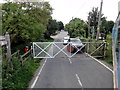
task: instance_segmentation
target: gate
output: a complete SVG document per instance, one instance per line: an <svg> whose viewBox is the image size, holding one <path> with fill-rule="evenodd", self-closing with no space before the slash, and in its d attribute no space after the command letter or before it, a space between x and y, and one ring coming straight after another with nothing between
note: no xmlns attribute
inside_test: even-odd
<svg viewBox="0 0 120 90"><path fill-rule="evenodd" d="M83 42L86 43L86 48L85 46L86 50L86 53L90 54L91 56L95 57L99 58L97 57L101 58L99 57L105 57L106 55L106 49L107 43L105 42Z"/></svg>
<svg viewBox="0 0 120 90"><path fill-rule="evenodd" d="M72 45L72 44L70 41L67 45L63 45L63 42L33 42L33 57L36 58L64 58L68 57L69 58L76 57L80 58L80 54L87 53L95 57L103 57L105 56L106 46L106 42L83 42L83 45L82 46Z"/></svg>
<svg viewBox="0 0 120 90"><path fill-rule="evenodd" d="M78 47L74 45L71 45L73 44L69 42L67 45L63 45L63 42L33 42L33 54L34 58L52 58L59 57L63 58L67 57L70 58L74 56L79 52L82 52L82 49L86 46L84 45L80 47Z"/></svg>

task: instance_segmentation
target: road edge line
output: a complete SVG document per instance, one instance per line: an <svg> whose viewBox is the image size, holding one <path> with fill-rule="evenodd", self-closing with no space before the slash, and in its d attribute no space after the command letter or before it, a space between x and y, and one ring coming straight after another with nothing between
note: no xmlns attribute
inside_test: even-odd
<svg viewBox="0 0 120 90"><path fill-rule="evenodd" d="M98 63L102 65L107 69L113 73L113 70L108 67L108 66L101 62L97 59L90 55L91 54L86 53L89 57L98 62Z"/></svg>
<svg viewBox="0 0 120 90"><path fill-rule="evenodd" d="M35 78L35 79L30 88L34 88L35 85L42 71L44 66L46 65L44 64L48 61L47 60L46 58L43 64L36 77Z"/></svg>

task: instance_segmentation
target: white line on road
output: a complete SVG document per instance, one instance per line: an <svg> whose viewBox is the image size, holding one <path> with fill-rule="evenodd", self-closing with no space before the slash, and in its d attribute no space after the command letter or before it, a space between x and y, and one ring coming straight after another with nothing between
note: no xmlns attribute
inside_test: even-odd
<svg viewBox="0 0 120 90"><path fill-rule="evenodd" d="M113 73L113 70L111 69L107 66L98 60L87 53L86 54L94 60L96 61L102 65L106 68Z"/></svg>
<svg viewBox="0 0 120 90"><path fill-rule="evenodd" d="M40 70L33 83L31 86L31 88L34 88L35 85L43 69L43 67L44 67L47 60L48 59L46 59L43 64Z"/></svg>
<svg viewBox="0 0 120 90"><path fill-rule="evenodd" d="M68 58L68 59L70 63L71 65L72 63L72 62L70 58Z"/></svg>
<svg viewBox="0 0 120 90"><path fill-rule="evenodd" d="M82 88L82 90L83 90L83 86L81 81L77 73L76 76L76 77L79 83Z"/></svg>

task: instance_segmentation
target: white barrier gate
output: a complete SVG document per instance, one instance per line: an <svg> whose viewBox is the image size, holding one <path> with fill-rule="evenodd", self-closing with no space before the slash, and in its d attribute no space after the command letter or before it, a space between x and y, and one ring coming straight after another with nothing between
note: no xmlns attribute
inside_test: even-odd
<svg viewBox="0 0 120 90"><path fill-rule="evenodd" d="M77 54L78 52L82 52L82 50L86 45L85 43L84 45L80 47L76 47L76 46L71 44L70 41L67 45L63 45L63 42L33 42L33 57L36 58L52 58L59 57L63 58L67 57L70 58Z"/></svg>

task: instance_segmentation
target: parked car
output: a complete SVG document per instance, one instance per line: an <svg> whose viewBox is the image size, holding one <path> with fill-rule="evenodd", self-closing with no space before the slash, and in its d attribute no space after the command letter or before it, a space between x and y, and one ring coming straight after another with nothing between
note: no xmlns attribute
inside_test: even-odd
<svg viewBox="0 0 120 90"><path fill-rule="evenodd" d="M102 40L106 39L105 38L105 34L104 33L100 33L99 38L97 39Z"/></svg>
<svg viewBox="0 0 120 90"><path fill-rule="evenodd" d="M63 44L63 45L67 45L69 41L70 37L68 36L66 37L64 37Z"/></svg>
<svg viewBox="0 0 120 90"><path fill-rule="evenodd" d="M76 51L82 47L84 46L84 45L79 38L70 38L70 45L72 49L71 48L72 51L70 52L75 52ZM80 50L84 51L84 48L83 48ZM69 51L70 51L70 50L69 49Z"/></svg>

